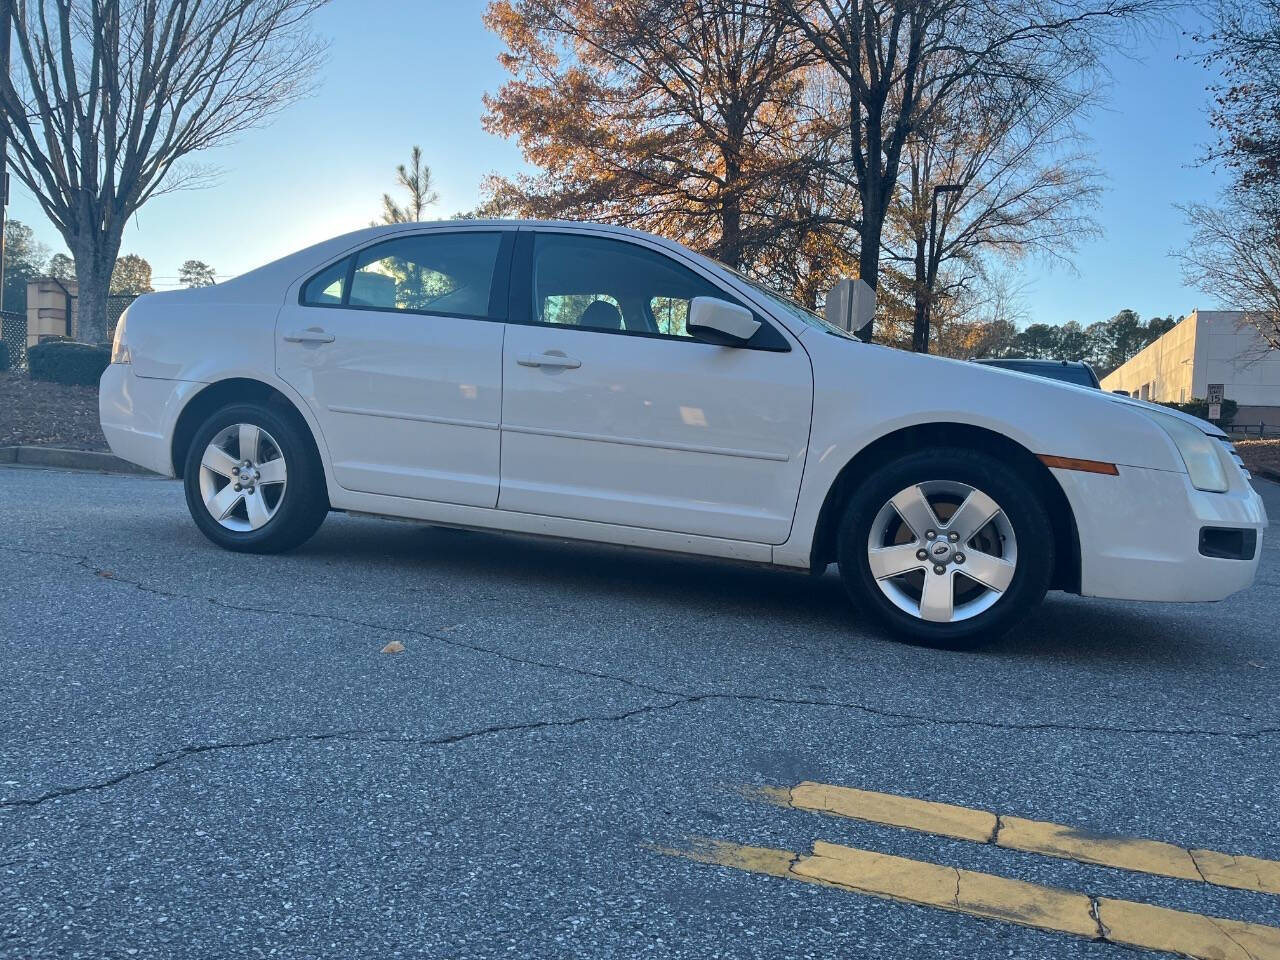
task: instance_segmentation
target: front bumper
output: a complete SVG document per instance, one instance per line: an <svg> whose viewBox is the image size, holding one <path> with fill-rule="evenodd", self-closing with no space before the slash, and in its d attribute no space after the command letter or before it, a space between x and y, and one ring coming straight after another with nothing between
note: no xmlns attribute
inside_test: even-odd
<svg viewBox="0 0 1280 960"><path fill-rule="evenodd" d="M181 381L139 377L135 375L131 364L110 364L104 372L99 385L99 410L101 427L110 448L116 456L166 476L174 476L167 423L176 406L176 388Z"/></svg>
<svg viewBox="0 0 1280 960"><path fill-rule="evenodd" d="M1261 498L1238 471L1232 471L1232 486L1225 494L1196 491L1185 473L1121 466L1119 477L1053 469L1073 509L1080 538L1082 595L1093 597L1171 602L1218 601L1251 585L1258 565L1267 518ZM1256 547L1249 559L1225 559L1201 554L1203 528L1226 528L1256 531Z"/></svg>

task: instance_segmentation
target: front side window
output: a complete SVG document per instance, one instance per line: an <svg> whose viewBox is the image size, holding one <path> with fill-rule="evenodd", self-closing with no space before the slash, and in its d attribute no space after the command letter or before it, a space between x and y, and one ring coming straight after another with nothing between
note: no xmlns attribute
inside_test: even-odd
<svg viewBox="0 0 1280 960"><path fill-rule="evenodd" d="M537 233L534 240L533 267L533 318L535 322L645 335L692 339L685 326L690 301L697 295L731 299L729 295L705 279L658 252L623 241L569 234Z"/></svg>
<svg viewBox="0 0 1280 960"><path fill-rule="evenodd" d="M314 305L343 305L356 308L434 313L477 318L488 318L495 270L502 238L500 233L463 232L422 234L400 237L374 245L345 260L320 272L304 286L302 302Z"/></svg>

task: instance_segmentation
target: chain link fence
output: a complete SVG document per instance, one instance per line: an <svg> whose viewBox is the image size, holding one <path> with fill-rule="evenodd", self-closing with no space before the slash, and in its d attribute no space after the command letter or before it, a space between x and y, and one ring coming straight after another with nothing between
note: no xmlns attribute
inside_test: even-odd
<svg viewBox="0 0 1280 960"><path fill-rule="evenodd" d="M109 342L113 339L115 329L120 317L128 306L137 298L138 294L124 294L122 295L111 295L107 297L107 341Z"/></svg>
<svg viewBox="0 0 1280 960"><path fill-rule="evenodd" d="M8 347L10 369L17 369L24 368L26 364L27 320L25 313L8 311L2 311L0 315L0 338Z"/></svg>

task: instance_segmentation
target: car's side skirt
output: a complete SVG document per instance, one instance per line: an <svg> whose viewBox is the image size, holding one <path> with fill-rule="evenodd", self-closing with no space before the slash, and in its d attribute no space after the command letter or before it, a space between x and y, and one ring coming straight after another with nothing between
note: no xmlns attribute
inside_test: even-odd
<svg viewBox="0 0 1280 960"><path fill-rule="evenodd" d="M447 526L579 540L674 553L698 555L772 565L774 561L772 545L687 534L636 527L539 515L494 509L341 490L337 497L332 497L332 507L349 513L427 522Z"/></svg>

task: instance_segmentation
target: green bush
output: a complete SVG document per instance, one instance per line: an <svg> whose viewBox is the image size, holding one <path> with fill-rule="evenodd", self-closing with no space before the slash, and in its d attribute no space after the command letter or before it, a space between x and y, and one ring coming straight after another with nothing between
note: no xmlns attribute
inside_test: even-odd
<svg viewBox="0 0 1280 960"><path fill-rule="evenodd" d="M96 386L110 361L110 347L64 340L44 341L29 348L27 354L29 372L32 379L49 381L63 384Z"/></svg>
<svg viewBox="0 0 1280 960"><path fill-rule="evenodd" d="M1206 420L1209 420L1209 405L1207 400L1194 398L1189 402L1182 403L1166 402L1160 403L1160 405L1172 408ZM1221 416L1217 422L1222 426L1231 425L1238 410L1238 405L1236 401L1224 398L1221 404Z"/></svg>
<svg viewBox="0 0 1280 960"><path fill-rule="evenodd" d="M10 367L11 362L8 344L4 341L0 341L0 372L7 371Z"/></svg>

